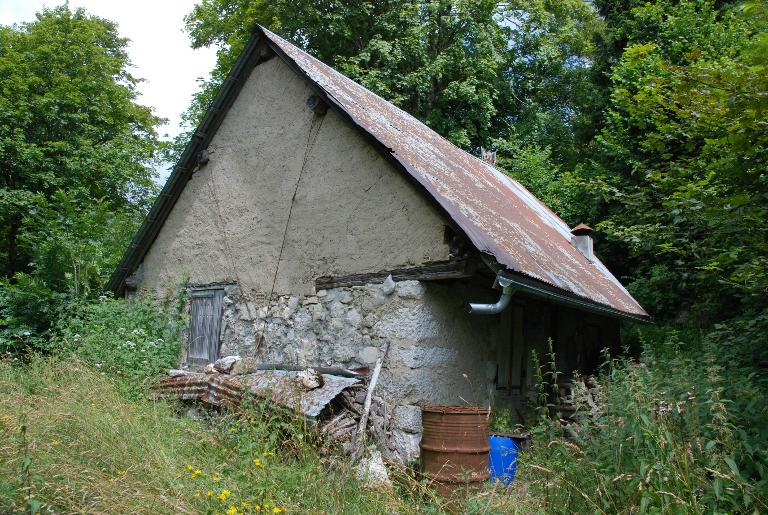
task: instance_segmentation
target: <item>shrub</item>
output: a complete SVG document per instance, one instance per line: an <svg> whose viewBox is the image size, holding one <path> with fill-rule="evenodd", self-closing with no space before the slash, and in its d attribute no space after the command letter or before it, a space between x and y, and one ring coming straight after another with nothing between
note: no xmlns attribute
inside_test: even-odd
<svg viewBox="0 0 768 515"><path fill-rule="evenodd" d="M13 281L0 278L0 355L25 360L32 354L47 351L50 322L59 316L66 301L66 295L52 291L44 282L28 274L18 273Z"/></svg>
<svg viewBox="0 0 768 515"><path fill-rule="evenodd" d="M161 301L148 295L128 301L103 297L98 301L82 305L71 316L60 321L57 328L56 345L62 353L73 353L80 359L107 374L127 378L126 384L138 388L145 378L162 373L177 365L180 352L181 334L184 323L182 313L183 299L179 299L175 304L169 301Z"/></svg>

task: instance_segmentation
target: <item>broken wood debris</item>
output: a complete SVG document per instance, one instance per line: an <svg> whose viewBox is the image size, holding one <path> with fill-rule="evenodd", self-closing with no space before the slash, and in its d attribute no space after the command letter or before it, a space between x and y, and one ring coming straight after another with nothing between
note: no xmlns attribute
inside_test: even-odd
<svg viewBox="0 0 768 515"><path fill-rule="evenodd" d="M364 384L359 384L345 390L338 395L329 405L327 409L329 415L329 419L319 423L319 430L327 442L331 442L341 444L342 449L348 454L352 449L350 444L352 440L363 410L363 403L356 401L356 392L364 389Z"/></svg>
<svg viewBox="0 0 768 515"><path fill-rule="evenodd" d="M369 383L364 402L362 413L359 420L357 429L353 438L352 449L353 459L357 460L362 457L365 440L365 434L367 427L367 423L369 415L373 393L385 358L389 348L390 343L387 339L382 345L378 358L375 365L374 370Z"/></svg>

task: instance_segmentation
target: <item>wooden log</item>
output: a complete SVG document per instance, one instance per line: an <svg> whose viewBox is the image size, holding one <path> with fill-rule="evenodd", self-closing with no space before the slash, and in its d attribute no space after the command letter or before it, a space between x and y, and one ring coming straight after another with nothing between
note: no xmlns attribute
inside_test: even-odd
<svg viewBox="0 0 768 515"><path fill-rule="evenodd" d="M356 424L354 420L349 418L346 418L340 422L330 431L326 435L326 439L331 440L336 439L343 435L350 434L355 430Z"/></svg>
<svg viewBox="0 0 768 515"><path fill-rule="evenodd" d="M345 412L341 412L341 413L337 415L326 423L321 426L320 429L321 432L326 433L333 430L334 426L338 425L341 419L349 415Z"/></svg>
<svg viewBox="0 0 768 515"><path fill-rule="evenodd" d="M355 415L359 417L362 413L361 409L356 406L353 399L346 395L342 395L338 398L342 407L353 413Z"/></svg>
<svg viewBox="0 0 768 515"><path fill-rule="evenodd" d="M353 423L352 425L341 428L338 429L328 436L327 438L329 441L333 441L342 439L347 438L351 438L353 434L355 427Z"/></svg>
<svg viewBox="0 0 768 515"><path fill-rule="evenodd" d="M362 456L364 448L365 432L370 411L372 398L384 360L388 351L390 344L389 340L385 340L380 350L368 388L363 408L363 412L360 418L357 428L353 437L353 460L357 460Z"/></svg>

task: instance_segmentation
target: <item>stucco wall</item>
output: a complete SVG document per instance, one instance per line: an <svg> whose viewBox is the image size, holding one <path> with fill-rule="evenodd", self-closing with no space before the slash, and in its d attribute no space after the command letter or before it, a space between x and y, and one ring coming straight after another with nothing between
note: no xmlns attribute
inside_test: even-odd
<svg viewBox="0 0 768 515"><path fill-rule="evenodd" d="M448 258L448 247L443 241L443 216L332 109L321 118L305 105L312 90L277 57L255 67L209 147L210 161L193 174L144 260L139 283L140 288L157 289L177 284L187 273L191 284L237 282L246 290L270 293L284 236L285 241L274 291L299 295L312 293L314 280L318 276L374 272Z"/></svg>

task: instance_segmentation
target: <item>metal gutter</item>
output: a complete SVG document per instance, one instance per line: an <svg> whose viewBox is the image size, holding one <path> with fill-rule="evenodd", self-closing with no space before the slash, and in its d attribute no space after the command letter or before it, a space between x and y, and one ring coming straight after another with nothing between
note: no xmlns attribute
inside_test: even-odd
<svg viewBox="0 0 768 515"><path fill-rule="evenodd" d="M498 282L504 281L508 285L504 288L511 288L522 293L552 301L556 303L571 306L586 311L598 314L605 316L643 323L652 323L650 317L641 316L621 311L611 307L565 293L535 282L529 279L515 276L508 272L499 272Z"/></svg>
<svg viewBox="0 0 768 515"><path fill-rule="evenodd" d="M492 304L469 303L469 314L491 315L499 313L508 307L511 301L512 297L516 290L510 279L501 275L498 275L494 284L502 287L502 295L496 303Z"/></svg>

